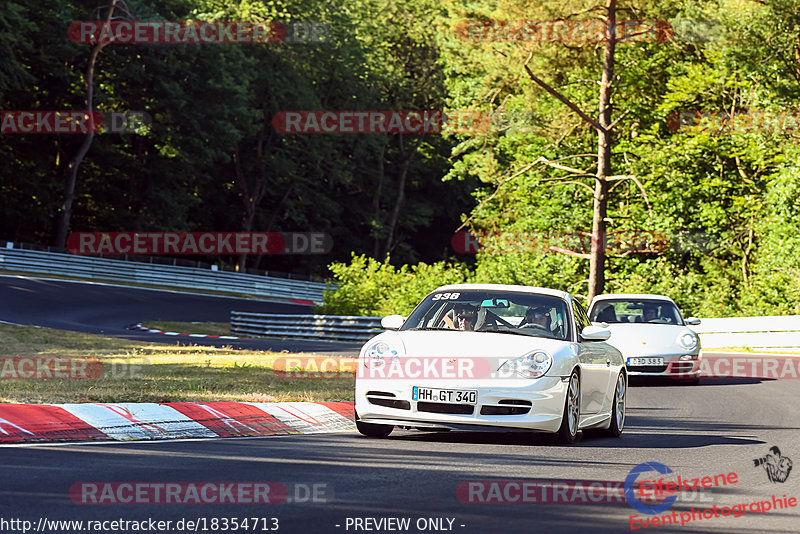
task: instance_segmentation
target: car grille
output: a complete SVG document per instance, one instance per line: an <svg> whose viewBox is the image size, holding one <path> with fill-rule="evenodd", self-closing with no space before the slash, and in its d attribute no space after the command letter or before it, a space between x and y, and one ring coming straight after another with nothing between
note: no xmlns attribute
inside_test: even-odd
<svg viewBox="0 0 800 534"><path fill-rule="evenodd" d="M449 414L470 415L474 413L474 406L457 404L422 402L417 402L417 411L422 412L436 413Z"/></svg>
<svg viewBox="0 0 800 534"><path fill-rule="evenodd" d="M668 365L658 365L654 366L629 366L626 368L630 371L638 372L661 373L666 371Z"/></svg>
<svg viewBox="0 0 800 534"><path fill-rule="evenodd" d="M404 410L410 410L410 403L406 401L394 399L389 397L396 397L392 392L368 391L366 394L368 402L372 404L387 407Z"/></svg>

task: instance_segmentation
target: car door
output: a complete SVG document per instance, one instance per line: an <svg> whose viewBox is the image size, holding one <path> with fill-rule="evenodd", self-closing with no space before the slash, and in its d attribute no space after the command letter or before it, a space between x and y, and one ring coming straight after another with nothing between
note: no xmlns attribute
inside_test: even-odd
<svg viewBox="0 0 800 534"><path fill-rule="evenodd" d="M578 342L580 346L579 356L582 372L581 377L582 395L581 414L594 414L600 412L603 408L610 377L610 373L605 343L596 341L583 341L578 338ZM591 325L588 315L577 301L572 300L573 311L576 333L580 333L584 327Z"/></svg>

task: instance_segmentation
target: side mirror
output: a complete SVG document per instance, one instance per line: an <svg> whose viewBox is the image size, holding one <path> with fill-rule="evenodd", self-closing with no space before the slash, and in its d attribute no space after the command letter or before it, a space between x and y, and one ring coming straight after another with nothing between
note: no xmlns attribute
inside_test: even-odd
<svg viewBox="0 0 800 534"><path fill-rule="evenodd" d="M583 328L578 338L582 341L605 341L609 339L611 335L611 333L609 329L599 326L595 326L591 325Z"/></svg>
<svg viewBox="0 0 800 534"><path fill-rule="evenodd" d="M400 315L389 315L381 319L381 327L387 330L398 330L403 324L405 319Z"/></svg>
<svg viewBox="0 0 800 534"><path fill-rule="evenodd" d="M702 322L699 318L695 317L690 317L685 320L685 324L687 325L691 325L693 326L698 325Z"/></svg>

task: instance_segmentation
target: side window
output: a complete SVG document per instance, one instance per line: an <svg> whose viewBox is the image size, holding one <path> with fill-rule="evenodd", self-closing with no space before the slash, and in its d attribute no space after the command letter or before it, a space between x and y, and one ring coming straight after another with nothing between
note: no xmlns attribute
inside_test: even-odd
<svg viewBox="0 0 800 534"><path fill-rule="evenodd" d="M590 326L591 322L586 311L582 306L580 303L576 302L576 305L579 311L580 316L584 326Z"/></svg>
<svg viewBox="0 0 800 534"><path fill-rule="evenodd" d="M572 302L575 321L576 333L577 335L582 331L585 326L589 326L591 324L589 320L588 316L586 312L580 304L574 299Z"/></svg>

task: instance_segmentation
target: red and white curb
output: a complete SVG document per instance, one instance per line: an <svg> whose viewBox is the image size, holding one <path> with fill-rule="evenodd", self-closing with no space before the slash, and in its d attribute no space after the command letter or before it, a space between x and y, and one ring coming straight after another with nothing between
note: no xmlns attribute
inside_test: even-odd
<svg viewBox="0 0 800 534"><path fill-rule="evenodd" d="M161 334L175 336L179 336L199 338L205 338L228 339L237 340L242 338L231 336L225 336L202 334L190 334L157 330L158 329L152 329L142 326L141 323L138 323L127 328L130 330L135 330L150 333Z"/></svg>
<svg viewBox="0 0 800 534"><path fill-rule="evenodd" d="M347 432L355 431L353 402L279 402L275 403L218 401L214 402L131 403L103 404L97 403L75 404L0 404L0 443L40 441L139 440L190 438L206 438Z"/></svg>

